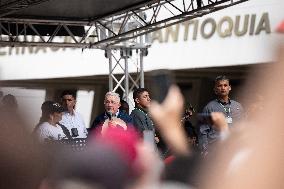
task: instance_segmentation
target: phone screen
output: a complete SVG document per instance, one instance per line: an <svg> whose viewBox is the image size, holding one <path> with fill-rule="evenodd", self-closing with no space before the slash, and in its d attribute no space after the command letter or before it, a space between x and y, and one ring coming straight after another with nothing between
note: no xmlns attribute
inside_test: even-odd
<svg viewBox="0 0 284 189"><path fill-rule="evenodd" d="M151 94L151 98L154 100L158 101L159 103L163 102L163 101L165 98L171 85L174 84L174 80L172 72L169 70L154 70L156 71L152 71L150 75L150 87L149 87Z"/></svg>

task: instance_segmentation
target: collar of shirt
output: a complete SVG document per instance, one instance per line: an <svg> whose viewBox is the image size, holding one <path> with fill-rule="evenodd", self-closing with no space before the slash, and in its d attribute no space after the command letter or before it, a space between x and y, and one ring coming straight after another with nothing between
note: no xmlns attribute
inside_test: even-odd
<svg viewBox="0 0 284 189"><path fill-rule="evenodd" d="M219 103L224 106L228 104L231 104L231 101L229 97L228 102L228 103L221 100L220 99L216 99L218 103Z"/></svg>
<svg viewBox="0 0 284 189"><path fill-rule="evenodd" d="M65 115L71 116L75 116L76 113L74 109L73 112L74 113L71 113L67 111L63 112Z"/></svg>
<svg viewBox="0 0 284 189"><path fill-rule="evenodd" d="M115 114L115 117L118 117L119 113L119 109ZM107 115L107 112L105 112L105 117L109 117Z"/></svg>
<svg viewBox="0 0 284 189"><path fill-rule="evenodd" d="M116 115L117 118L119 114L119 108L118 110L115 115Z"/></svg>
<svg viewBox="0 0 284 189"><path fill-rule="evenodd" d="M147 114L148 112L144 109L140 107L137 107L136 105L135 109L136 109L143 112L143 113Z"/></svg>

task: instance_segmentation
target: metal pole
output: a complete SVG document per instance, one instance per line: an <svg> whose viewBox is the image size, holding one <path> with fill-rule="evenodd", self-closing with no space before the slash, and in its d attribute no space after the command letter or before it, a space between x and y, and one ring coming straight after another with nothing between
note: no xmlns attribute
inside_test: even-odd
<svg viewBox="0 0 284 189"><path fill-rule="evenodd" d="M112 73L113 75L112 70L112 54L111 49L108 49L106 53L107 53L107 57L109 58L109 91L112 91L113 89L113 84Z"/></svg>
<svg viewBox="0 0 284 189"><path fill-rule="evenodd" d="M125 99L128 104L129 102L129 98L128 100L129 92L129 79L128 64L128 58L127 53L125 57L124 56L125 62Z"/></svg>
<svg viewBox="0 0 284 189"><path fill-rule="evenodd" d="M144 72L143 57L143 49L140 49L140 87L143 88L144 88Z"/></svg>

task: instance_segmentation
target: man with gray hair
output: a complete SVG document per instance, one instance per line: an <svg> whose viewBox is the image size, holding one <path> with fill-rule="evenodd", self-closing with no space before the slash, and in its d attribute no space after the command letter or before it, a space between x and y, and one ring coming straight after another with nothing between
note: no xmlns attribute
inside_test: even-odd
<svg viewBox="0 0 284 189"><path fill-rule="evenodd" d="M120 101L120 95L114 92L107 92L105 96L104 102L105 112L104 112L96 117L92 125L91 126L91 130L97 129L102 133L109 127L120 127L126 131L128 127L132 127L133 125L133 121L131 117L127 114L122 111L119 111L119 107L121 106Z"/></svg>

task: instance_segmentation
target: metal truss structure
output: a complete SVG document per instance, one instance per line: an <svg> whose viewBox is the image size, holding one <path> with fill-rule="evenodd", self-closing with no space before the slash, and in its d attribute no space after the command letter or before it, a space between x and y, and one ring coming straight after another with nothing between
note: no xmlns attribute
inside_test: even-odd
<svg viewBox="0 0 284 189"><path fill-rule="evenodd" d="M123 99L129 103L132 99L129 99L129 93L135 88L144 87L144 78L143 61L143 57L147 55L148 52L147 49L138 49L122 48L118 50L114 49L107 49L105 52L106 57L109 59L109 90L114 92L119 89L124 93ZM136 71L135 77L129 73L129 68Z"/></svg>
<svg viewBox="0 0 284 189"><path fill-rule="evenodd" d="M53 47L92 48L103 49L109 61L109 91L116 91L120 89L124 94L123 99L130 103L129 94L134 88L144 87L144 79L143 58L148 52L147 48L151 45L151 39L149 33L175 24L203 16L222 9L244 2L249 0L155 0L136 5L125 10L97 18L93 19L67 19L60 18L56 19L38 18L39 17L23 18L19 16L14 17L13 14L22 10L47 1L49 0L6 0L4 3L0 3L0 46L30 46ZM135 76L129 74L129 67L134 66L131 70L137 71ZM49 27L48 32L42 32L43 26ZM80 32L73 30L80 27Z"/></svg>
<svg viewBox="0 0 284 189"><path fill-rule="evenodd" d="M124 41L129 40L128 46L131 48L145 48L139 46L135 43L131 44L131 40L137 37L172 25L199 17L249 0L156 0L147 2L113 14L94 19L71 20L65 19L45 19L13 17L9 16L22 9L47 1L48 0L15 0L9 1L5 4L0 4L0 46L33 46L56 47L92 48L106 49L113 47L125 47ZM44 25L52 26L53 30L43 36L38 28ZM72 27L83 27L84 31L81 35L77 35L72 31ZM67 40L58 34L63 31L69 39ZM150 41L145 37L143 44L147 45Z"/></svg>

